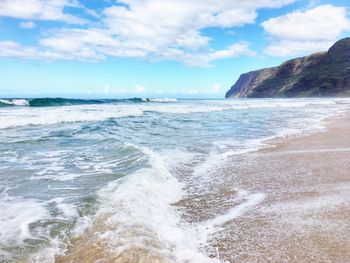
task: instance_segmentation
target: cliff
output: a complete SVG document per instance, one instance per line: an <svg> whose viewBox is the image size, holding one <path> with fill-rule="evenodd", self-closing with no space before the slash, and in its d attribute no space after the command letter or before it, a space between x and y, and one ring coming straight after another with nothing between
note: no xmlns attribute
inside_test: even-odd
<svg viewBox="0 0 350 263"><path fill-rule="evenodd" d="M249 72L241 75L237 81L226 94L225 98L242 97L262 98L265 97L321 97L350 96L350 38L344 38L335 43L327 52L316 53L309 56L294 59L287 61L276 67L263 69Z"/></svg>

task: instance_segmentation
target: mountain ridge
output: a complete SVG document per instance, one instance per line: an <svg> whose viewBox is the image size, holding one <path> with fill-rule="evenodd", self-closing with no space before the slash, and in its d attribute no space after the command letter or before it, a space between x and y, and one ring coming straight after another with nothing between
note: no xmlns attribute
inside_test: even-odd
<svg viewBox="0 0 350 263"><path fill-rule="evenodd" d="M279 66L252 71L242 74L236 82L226 94L224 98L240 98L245 97L256 98L279 97L331 97L350 96L350 38L345 38L336 42L328 51L315 53L308 56L301 57L285 61Z"/></svg>

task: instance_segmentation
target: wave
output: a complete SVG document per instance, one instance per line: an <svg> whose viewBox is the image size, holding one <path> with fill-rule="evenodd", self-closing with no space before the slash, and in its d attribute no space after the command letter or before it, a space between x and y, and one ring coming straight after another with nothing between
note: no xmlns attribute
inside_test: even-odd
<svg viewBox="0 0 350 263"><path fill-rule="evenodd" d="M105 102L102 100L91 100L77 99L57 98L36 98L34 99L30 99L29 102L29 106L32 107L38 107L57 106L68 106L73 105L92 104L100 104Z"/></svg>
<svg viewBox="0 0 350 263"><path fill-rule="evenodd" d="M0 99L0 107L13 106L29 106L29 102L25 99Z"/></svg>
<svg viewBox="0 0 350 263"><path fill-rule="evenodd" d="M0 193L1 200L0 201L0 207L2 212L0 215L0 237L1 235L0 245L3 246L9 245L11 243L21 243L26 239L33 238L32 234L30 230L30 224L31 224L40 220L49 218L48 212L41 203L37 202L36 200L11 197L7 195L5 190L4 193ZM1 255L0 260L1 262Z"/></svg>
<svg viewBox="0 0 350 263"><path fill-rule="evenodd" d="M189 109L189 113L196 112L222 111L229 110L243 110L259 108L297 108L309 106L334 105L348 104L349 101L345 99L334 99L330 100L324 99L268 99L258 100L254 99L246 100L243 99L239 100L224 100L218 101L204 100L194 103L196 104L194 109L192 109L193 103L191 100L183 101L182 105L178 108L178 100L173 98L141 98L111 99L81 99L63 98L59 97L55 98L20 98L0 99L0 107L20 106L31 107L71 106L78 105L92 105L109 104L113 105L134 104L160 104L169 104L173 106L164 111L172 110L176 106L176 113L179 108L182 114Z"/></svg>
<svg viewBox="0 0 350 263"><path fill-rule="evenodd" d="M106 120L111 118L115 119L116 118L131 117L143 115L143 110L136 107L131 107L128 105L113 106L115 105L106 105L103 107L93 105L86 107L80 107L73 109L69 107L51 107L31 108L31 110L25 107L19 108L15 111L4 112L0 116L0 129L4 129L12 127L18 127L30 125L52 125L60 123L90 122Z"/></svg>
<svg viewBox="0 0 350 263"><path fill-rule="evenodd" d="M125 103L141 103L154 102L163 103L176 102L176 99L164 98L139 98L117 99L75 99L56 97L58 98L44 98L22 99L0 99L0 107L19 106L39 107L62 106L82 105L97 104L104 104Z"/></svg>
<svg viewBox="0 0 350 263"><path fill-rule="evenodd" d="M39 106L26 107L18 106L27 104L19 99L10 99L4 100L7 106L17 106L15 111L8 111L2 108L0 116L0 129L4 129L14 127L32 125L51 125L60 123L91 122L103 121L109 119L140 116L147 112L155 112L163 114L185 114L214 112L229 111L250 110L262 108L268 109L273 108L293 109L294 108L305 108L306 112L310 111L311 113L316 110L320 118L315 118L315 121L338 113L346 108L348 104L337 104L338 100L323 100L319 101L313 100L254 100L250 101L246 100L232 101L182 101L174 103L165 103L158 101L157 102L139 98L116 100L88 100L62 99L58 100L46 98L40 102L39 99L31 99L31 103L37 102ZM77 107L48 107L48 102L52 101L59 104L63 102L68 103L75 103L73 105L78 105L78 103L90 104ZM300 120L298 117L294 126L299 127ZM290 132L295 133L295 128L289 132L284 131L287 136Z"/></svg>
<svg viewBox="0 0 350 263"><path fill-rule="evenodd" d="M110 183L98 192L98 199L100 206L95 216L88 220L82 232L80 224L76 224L76 228L72 232L73 236L78 237L80 241L72 244L70 250L72 254L63 255L63 261L71 261L71 256L81 258L87 261L94 261L90 256L100 252L110 261L137 262L145 260L149 262L182 262L205 263L220 263L218 259L208 257L200 248L199 240L195 231L190 224L187 224L181 220L181 213L172 205L183 198L183 185L172 175L162 157L148 148L126 143L129 146L141 151L147 159L148 165L128 175ZM34 262L39 261L38 257L55 258L46 249L33 256ZM88 249L80 249L83 242L83 247ZM93 237L89 236L93 232Z"/></svg>

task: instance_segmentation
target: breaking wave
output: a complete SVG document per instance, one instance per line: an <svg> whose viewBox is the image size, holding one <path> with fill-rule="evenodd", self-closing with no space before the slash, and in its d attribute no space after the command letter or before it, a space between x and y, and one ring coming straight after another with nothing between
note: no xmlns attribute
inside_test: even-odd
<svg viewBox="0 0 350 263"><path fill-rule="evenodd" d="M82 105L97 104L105 104L126 103L139 103L156 102L161 103L176 102L176 99L164 98L140 98L118 99L77 99L63 98L57 97L59 98L44 98L22 99L0 99L0 107L19 106L39 107L62 106Z"/></svg>
<svg viewBox="0 0 350 263"><path fill-rule="evenodd" d="M0 107L13 106L29 106L29 102L25 99L0 99Z"/></svg>

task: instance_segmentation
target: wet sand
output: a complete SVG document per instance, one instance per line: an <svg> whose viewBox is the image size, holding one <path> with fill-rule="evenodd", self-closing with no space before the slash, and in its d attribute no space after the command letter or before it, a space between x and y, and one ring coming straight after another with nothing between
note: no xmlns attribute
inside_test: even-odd
<svg viewBox="0 0 350 263"><path fill-rule="evenodd" d="M233 187L247 190L252 193L262 193L265 197L261 203L250 209L244 214L226 222L221 230L214 234L207 249L212 256L219 256L221 260L231 262L350 262L350 113L345 116L337 117L327 121L327 130L309 135L292 138L282 138L273 140L268 143L272 146L257 152L232 157L230 168L217 172L227 174L225 188Z"/></svg>

